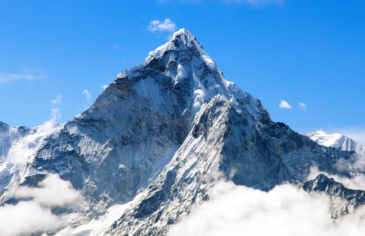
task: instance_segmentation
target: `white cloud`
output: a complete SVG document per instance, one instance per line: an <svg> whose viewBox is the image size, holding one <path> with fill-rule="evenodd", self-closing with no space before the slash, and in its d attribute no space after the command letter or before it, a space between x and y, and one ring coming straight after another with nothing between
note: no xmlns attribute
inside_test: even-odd
<svg viewBox="0 0 365 236"><path fill-rule="evenodd" d="M284 100L281 100L280 104L279 105L280 108L287 109L292 109L292 106L288 105L290 104Z"/></svg>
<svg viewBox="0 0 365 236"><path fill-rule="evenodd" d="M60 93L58 94L56 99L51 101L52 105L55 106L57 104L61 103L62 97Z"/></svg>
<svg viewBox="0 0 365 236"><path fill-rule="evenodd" d="M24 146L20 145L13 145L10 150L8 156L9 156L8 160L10 163L22 165L26 163L27 163L28 158L30 157L34 150Z"/></svg>
<svg viewBox="0 0 365 236"><path fill-rule="evenodd" d="M307 105L303 103L299 103L300 108L305 111L306 111L307 107Z"/></svg>
<svg viewBox="0 0 365 236"><path fill-rule="evenodd" d="M62 180L57 174L49 174L44 180L40 182L38 188L33 188L22 186L15 192L15 197L20 198L32 198L32 201L21 201L15 205L5 205L0 207L0 220L1 224L0 231L0 235L4 236L28 234L36 232L38 230L52 229L56 224L59 219L58 217L52 214L49 208L51 206L64 206L70 204L76 204L81 203L82 199L81 195L76 190L72 189L70 182Z"/></svg>
<svg viewBox="0 0 365 236"><path fill-rule="evenodd" d="M151 21L149 26L147 28L149 31L154 32L174 32L177 28L174 22L167 18L162 22L158 20L152 21Z"/></svg>
<svg viewBox="0 0 365 236"><path fill-rule="evenodd" d="M62 206L70 204L79 202L81 199L80 193L73 189L71 183L68 181L63 180L56 174L49 174L44 180L39 183L39 188L31 188L27 186L23 186L19 187L15 194L15 197L20 198L33 198L33 200L43 205L50 206Z"/></svg>
<svg viewBox="0 0 365 236"><path fill-rule="evenodd" d="M91 100L91 95L88 90L84 90L83 92L85 95L89 103Z"/></svg>
<svg viewBox="0 0 365 236"><path fill-rule="evenodd" d="M230 182L219 182L209 192L210 200L197 207L191 211L190 215L184 218L176 225L172 226L168 234L170 236L181 236L185 235L194 236L208 235L213 236L228 235L232 236L251 235L259 236L270 235L293 236L291 235L303 236L314 235L319 236L342 235L363 235L365 228L365 224L361 221L360 214L365 213L364 209L360 208L350 215L346 216L338 223L334 225L330 212L330 202L328 197L322 194L315 194L311 195L296 187L289 184L278 186L268 192L257 190L243 186L237 186Z"/></svg>
<svg viewBox="0 0 365 236"><path fill-rule="evenodd" d="M41 79L45 77L44 75L40 75L26 74L21 75L17 74L7 73L0 73L0 83L2 83L17 80L23 79L28 80Z"/></svg>
<svg viewBox="0 0 365 236"><path fill-rule="evenodd" d="M105 90L108 86L109 85L102 85L102 88Z"/></svg>
<svg viewBox="0 0 365 236"><path fill-rule="evenodd" d="M51 118L52 116L51 120L54 121L55 121L61 118L61 114L59 110L59 108L52 108L51 111Z"/></svg>
<svg viewBox="0 0 365 236"><path fill-rule="evenodd" d="M52 214L50 210L42 207L39 203L32 201L28 202L20 202L15 205L5 205L0 207L0 220L1 224L0 231L0 235L5 236L9 236L25 234L33 233L38 230L46 228L56 223L58 219L58 217Z"/></svg>

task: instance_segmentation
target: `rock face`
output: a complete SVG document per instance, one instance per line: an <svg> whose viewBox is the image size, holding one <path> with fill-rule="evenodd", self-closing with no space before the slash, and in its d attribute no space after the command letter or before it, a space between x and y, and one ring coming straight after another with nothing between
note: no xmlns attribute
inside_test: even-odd
<svg viewBox="0 0 365 236"><path fill-rule="evenodd" d="M335 149L321 146L307 137L294 132L286 124L273 122L259 100L244 92L233 83L226 81L220 70L191 33L183 29L174 34L170 41L149 54L145 62L119 74L114 82L102 93L88 110L46 135L35 149L19 177L6 187L2 195L2 202L8 201L18 185L35 185L49 173L58 173L62 179L70 181L75 189L79 189L89 205L73 212L72 219L73 227L87 224L90 220L103 215L113 205L134 200L121 214L115 216L106 227L97 229L93 226L67 231L69 235L80 235L84 233L88 235L165 235L170 225L175 223L181 215L189 214L190 208L209 199L206 191L220 179L232 180L236 185L244 185L266 191L281 183L288 182L295 183L304 181L308 174L311 166L317 166L320 171L337 174L336 164L339 160L348 159L350 154ZM70 219L70 215L65 215L64 220Z"/></svg>
<svg viewBox="0 0 365 236"><path fill-rule="evenodd" d="M338 218L339 216L351 213L358 207L365 204L365 191L359 190L354 190L346 188L343 184L336 182L333 178L329 178L323 174L319 174L314 180L308 181L304 183L302 188L309 193L316 192L323 192L332 197L332 201L338 199L333 199L333 197L337 197L345 201L339 208L336 204L333 208L333 217Z"/></svg>
<svg viewBox="0 0 365 236"><path fill-rule="evenodd" d="M305 134L303 135L307 136L319 144L327 147L331 147L344 151L355 152L364 156L365 156L365 146L363 146L357 143L353 140L345 136L338 133L327 133L320 129L320 130L313 131Z"/></svg>

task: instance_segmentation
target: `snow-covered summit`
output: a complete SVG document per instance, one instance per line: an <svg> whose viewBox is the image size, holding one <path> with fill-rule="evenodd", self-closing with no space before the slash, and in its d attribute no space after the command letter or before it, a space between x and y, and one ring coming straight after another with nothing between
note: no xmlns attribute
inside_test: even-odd
<svg viewBox="0 0 365 236"><path fill-rule="evenodd" d="M196 48L201 56L207 64L213 67L215 66L214 62L209 56L203 49L203 48L197 40L195 36L185 29L180 29L179 31L175 32L169 41L165 44L159 47L155 50L149 53L148 58L147 56L146 61L150 61L154 58L158 58L162 56L168 51L172 50L177 51L184 51L189 49L190 48Z"/></svg>
<svg viewBox="0 0 365 236"><path fill-rule="evenodd" d="M321 129L315 131L309 132L303 135L307 136L319 144L327 147L331 147L344 151L353 151L362 155L365 155L365 146L363 146L357 143L353 140L341 134L337 133L330 133L326 132Z"/></svg>
<svg viewBox="0 0 365 236"><path fill-rule="evenodd" d="M203 49L203 48L197 40L195 36L185 29L180 29L179 31L175 32L167 43L150 52L145 61L136 66L135 66L130 69L123 71L117 75L117 78L125 77L131 73L145 66L149 63L154 59L158 59L162 57L170 51L181 52L194 50L197 54L195 56L199 57L209 66L213 69L218 69L217 68L213 60L209 56ZM175 58L171 58L172 61Z"/></svg>
<svg viewBox="0 0 365 236"><path fill-rule="evenodd" d="M174 91L181 91L179 100L185 100L187 106L183 110L193 106L193 113L198 111L203 103L207 103L211 99L217 95L231 101L233 106L237 106L241 102L245 103L248 110L252 115L260 117L263 110L260 101L249 94L241 90L235 83L227 81L222 72L208 54L204 50L193 34L185 29L181 29L173 34L170 40L165 44L150 52L145 61L138 65L122 72L117 75L114 85L120 84L122 80L128 79L137 82L136 86L137 94L150 100L160 106L164 98L160 96L163 87L171 86ZM165 84L167 81L172 85Z"/></svg>

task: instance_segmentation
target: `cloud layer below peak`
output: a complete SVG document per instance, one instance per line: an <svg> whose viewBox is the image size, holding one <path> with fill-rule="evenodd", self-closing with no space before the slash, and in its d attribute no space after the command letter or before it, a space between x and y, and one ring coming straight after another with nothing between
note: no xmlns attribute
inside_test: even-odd
<svg viewBox="0 0 365 236"><path fill-rule="evenodd" d="M176 225L172 226L168 235L173 236L188 235L192 236L205 235L215 236L222 235L240 236L244 233L246 235L274 235L289 236L296 235L301 236L314 235L318 236L347 235L362 235L365 229L365 225L361 222L360 214L364 213L365 208L360 208L353 213L342 218L341 222L335 224L331 218L330 208L331 204L328 197L324 195L311 195L296 187L289 184L278 186L268 192L257 190L243 186L237 186L230 182L220 182L209 192L210 200L204 203L191 211L190 215L184 218Z"/></svg>

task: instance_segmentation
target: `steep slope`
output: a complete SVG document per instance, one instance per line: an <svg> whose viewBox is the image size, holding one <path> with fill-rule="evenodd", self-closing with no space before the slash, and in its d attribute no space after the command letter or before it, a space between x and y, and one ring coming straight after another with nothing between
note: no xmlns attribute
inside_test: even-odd
<svg viewBox="0 0 365 236"><path fill-rule="evenodd" d="M114 82L101 94L90 108L65 124L51 135L46 136L36 148L20 177L6 188L2 196L2 202L10 200L18 185L36 186L48 173L58 173L62 179L71 181L73 187L81 192L88 204L80 209L72 209L71 214L63 214L63 219L72 223L72 227L81 227L64 229L67 234L108 235L165 235L170 224L175 223L180 216L188 214L191 207L208 199L207 190L220 179L232 180L235 184L248 186L266 191L281 183L288 182L295 183L303 181L308 176L311 165L317 166L319 170L334 174L340 173L336 168L336 163L340 160L349 158L349 154L319 145L310 139L293 131L286 124L273 122L259 100L238 88L234 83L225 81L224 75L189 31L182 29L174 34L170 41L149 54L143 63L119 74ZM125 202L130 202L123 213L117 214L103 230L97 229L87 222L105 214L110 207ZM341 170L341 174L350 175L350 170Z"/></svg>
<svg viewBox="0 0 365 236"><path fill-rule="evenodd" d="M345 136L338 133L328 133L320 129L315 131L309 132L303 135L307 136L317 143L324 146L328 147L332 147L343 151L350 151L355 152L362 155L365 155L365 146L363 146L357 143L353 140Z"/></svg>

